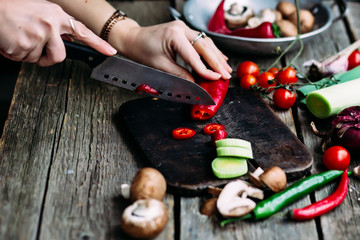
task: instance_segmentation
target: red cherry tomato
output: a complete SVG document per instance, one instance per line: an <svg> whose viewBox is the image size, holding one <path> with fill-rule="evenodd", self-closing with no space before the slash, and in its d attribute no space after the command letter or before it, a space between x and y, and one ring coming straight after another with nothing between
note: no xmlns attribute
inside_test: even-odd
<svg viewBox="0 0 360 240"><path fill-rule="evenodd" d="M178 127L180 128L173 129L172 132L172 137L175 139L187 139L193 137L195 135L196 131L190 128L184 127Z"/></svg>
<svg viewBox="0 0 360 240"><path fill-rule="evenodd" d="M205 134L210 135L211 135L218 131L219 130L225 130L225 126L221 124L217 123L210 123L206 125L203 130Z"/></svg>
<svg viewBox="0 0 360 240"><path fill-rule="evenodd" d="M275 76L272 73L268 72L264 72L260 74L257 79L258 83L259 86L263 88L267 88L271 87L276 86ZM267 90L269 91L274 90L271 88Z"/></svg>
<svg viewBox="0 0 360 240"><path fill-rule="evenodd" d="M238 78L240 79L245 75L249 74L255 76L253 77L257 77L259 74L259 68L257 64L251 61L247 61L243 62L238 66L237 71L236 73Z"/></svg>
<svg viewBox="0 0 360 240"><path fill-rule="evenodd" d="M271 73L276 77L279 72L279 69L275 67L271 68L267 71Z"/></svg>
<svg viewBox="0 0 360 240"><path fill-rule="evenodd" d="M252 75L246 74L248 75L244 75L240 80L240 84L241 88L248 89L252 88L250 87L257 83L257 78Z"/></svg>
<svg viewBox="0 0 360 240"><path fill-rule="evenodd" d="M290 67L287 68L280 71L279 72L276 77L277 81L281 84L286 85L292 83L296 83L298 79L297 78L296 74L297 74L296 70Z"/></svg>
<svg viewBox="0 0 360 240"><path fill-rule="evenodd" d="M278 88L280 89L276 89L273 95L273 97L274 105L279 108L284 109L288 109L292 107L296 101L296 96L294 92L288 90L283 88Z"/></svg>
<svg viewBox="0 0 360 240"><path fill-rule="evenodd" d="M348 60L349 65L348 66L348 70L350 70L360 65L360 52L359 50L355 50L349 55Z"/></svg>
<svg viewBox="0 0 360 240"><path fill-rule="evenodd" d="M332 146L325 151L323 157L323 162L326 168L330 170L344 170L349 167L350 161L350 155L349 153L344 147L340 146Z"/></svg>

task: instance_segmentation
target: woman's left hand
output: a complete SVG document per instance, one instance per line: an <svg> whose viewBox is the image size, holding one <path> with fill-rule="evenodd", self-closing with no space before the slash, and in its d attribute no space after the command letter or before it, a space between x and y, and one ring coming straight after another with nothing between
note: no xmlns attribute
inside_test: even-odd
<svg viewBox="0 0 360 240"><path fill-rule="evenodd" d="M227 62L227 58L215 45L209 37L199 38L192 45L191 42L200 34L186 26L182 21L177 20L172 22L146 27L142 27L136 26L129 29L124 36L122 50L118 49L120 53L138 62L181 77L194 81L192 74L185 68L179 65L175 60L177 52L183 60L202 78L210 80L216 80L220 78L230 79L232 70ZM210 67L206 68L205 62Z"/></svg>

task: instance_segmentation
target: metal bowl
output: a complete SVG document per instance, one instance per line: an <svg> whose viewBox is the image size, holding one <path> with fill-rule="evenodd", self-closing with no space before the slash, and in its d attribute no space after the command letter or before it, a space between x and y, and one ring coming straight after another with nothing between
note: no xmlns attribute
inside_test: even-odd
<svg viewBox="0 0 360 240"><path fill-rule="evenodd" d="M204 31L208 36L212 38L215 43L219 48L228 50L232 52L245 53L249 53L259 55L274 55L280 52L276 50L284 50L291 42L295 40L295 37L286 37L270 39L260 38L252 38L232 36L210 32L207 28L208 23L221 1L221 0L189 0L184 4L183 11L183 18L191 27L200 31ZM299 2L300 8L311 10L315 18L315 27L313 31L300 36L304 44L327 29L335 19L333 17L330 8L322 3L320 0L301 0ZM258 13L261 9L268 8L276 8L277 3L281 0L242 0L241 3L254 9L255 13ZM341 14L345 15L346 6L345 2L341 0ZM224 5L225 10L236 0L227 0ZM295 44L290 50L294 50L298 48L300 44Z"/></svg>

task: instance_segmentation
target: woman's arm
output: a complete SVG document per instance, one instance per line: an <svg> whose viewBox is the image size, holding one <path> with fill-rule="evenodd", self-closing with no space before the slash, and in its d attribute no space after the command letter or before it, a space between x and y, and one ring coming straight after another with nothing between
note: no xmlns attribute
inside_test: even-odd
<svg viewBox="0 0 360 240"><path fill-rule="evenodd" d="M231 68L227 63L227 57L223 55L210 38L201 38L191 45L191 41L197 37L199 33L189 28L181 21L177 21L146 27L139 26L130 16L116 23L111 30L109 35L108 42L121 54L141 63L173 74L184 77L190 80L194 80L190 72L176 63L175 58L176 54L180 55L186 63L190 65L200 76L206 79L213 80L221 78L227 79L231 77ZM102 0L93 0L89 1L79 0L50 0L58 4L68 13L83 23L93 31L99 35L104 25L116 10L115 8L106 1ZM210 66L210 70L206 67L201 58Z"/></svg>

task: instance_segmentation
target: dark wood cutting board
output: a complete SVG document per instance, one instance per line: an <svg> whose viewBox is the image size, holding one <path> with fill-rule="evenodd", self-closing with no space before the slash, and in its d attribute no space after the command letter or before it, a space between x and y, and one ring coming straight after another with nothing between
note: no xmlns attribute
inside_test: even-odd
<svg viewBox="0 0 360 240"><path fill-rule="evenodd" d="M309 173L313 161L312 156L308 150L260 97L249 91L231 87L222 106L214 118L205 122L195 121L190 118L190 105L150 98L143 98L127 102L120 107L120 117L144 155L149 165L159 170L166 178L170 192L188 196L198 195L204 192L208 186L219 186L230 180L216 179L211 170L211 162L216 156L215 148L212 144L210 136L203 134L202 129L207 123L216 122L225 125L229 137L245 139L252 143L254 159L248 162L252 168L259 166L264 169L275 165L284 169L289 179L293 179ZM198 132L193 138L184 140L176 140L171 137L171 130L178 127L189 127L194 129Z"/></svg>

